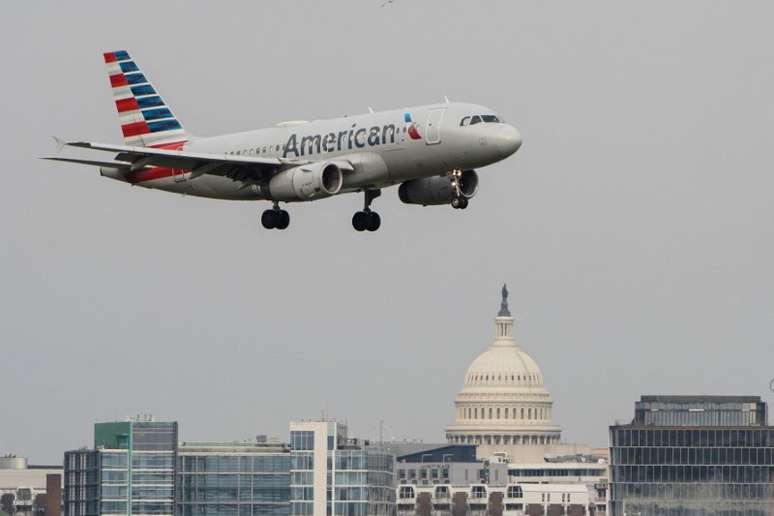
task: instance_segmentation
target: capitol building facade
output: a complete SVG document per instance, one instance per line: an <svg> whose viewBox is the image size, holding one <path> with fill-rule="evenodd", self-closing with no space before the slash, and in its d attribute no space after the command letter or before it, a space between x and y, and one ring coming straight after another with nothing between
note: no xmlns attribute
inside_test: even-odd
<svg viewBox="0 0 774 516"><path fill-rule="evenodd" d="M552 422L553 400L544 385L544 377L538 365L513 337L513 319L508 307L508 289L503 285L501 308L495 319L495 338L491 345L472 362L465 375L463 388L455 398L456 422L446 428L446 440L453 444L476 444L478 458L486 458L496 455L506 455L508 461L523 462L542 461L545 454L552 448L560 448L561 429Z"/></svg>

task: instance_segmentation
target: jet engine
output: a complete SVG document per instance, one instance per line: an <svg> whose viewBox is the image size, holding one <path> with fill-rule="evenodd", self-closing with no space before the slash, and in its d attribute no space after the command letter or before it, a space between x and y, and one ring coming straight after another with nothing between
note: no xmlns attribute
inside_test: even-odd
<svg viewBox="0 0 774 516"><path fill-rule="evenodd" d="M399 197L402 202L408 204L435 205L449 204L456 194L450 177L444 175L425 178L413 179L402 183L399 189ZM469 199L476 195L478 187L478 174L473 170L462 171L459 181L461 197Z"/></svg>
<svg viewBox="0 0 774 516"><path fill-rule="evenodd" d="M343 181L343 174L340 168L333 162L317 162L299 166L285 170L277 174L270 179L268 186L270 199L280 201L303 201L330 196L338 194L341 189Z"/></svg>

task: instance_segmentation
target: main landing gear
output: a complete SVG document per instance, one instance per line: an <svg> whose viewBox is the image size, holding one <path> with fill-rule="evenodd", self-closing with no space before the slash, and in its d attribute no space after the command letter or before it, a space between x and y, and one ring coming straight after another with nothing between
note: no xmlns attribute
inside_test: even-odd
<svg viewBox="0 0 774 516"><path fill-rule="evenodd" d="M364 209L355 213L352 218L352 225L356 231L361 232L366 230L372 232L378 230L381 224L381 219L378 213L375 212L370 209L370 205L375 198L381 195L381 190L377 189L366 189L364 192L365 199L364 204Z"/></svg>
<svg viewBox="0 0 774 516"><path fill-rule="evenodd" d="M462 175L462 170L454 170L448 173L451 180L451 185L454 191L454 196L450 203L453 209L466 209L468 206L468 199L463 196L461 183Z"/></svg>
<svg viewBox="0 0 774 516"><path fill-rule="evenodd" d="M456 197L452 198L451 203L452 208L457 209L466 209L468 205L468 199L464 198L466 197Z"/></svg>
<svg viewBox="0 0 774 516"><path fill-rule="evenodd" d="M263 211L261 218L261 223L265 229L275 229L284 230L289 226L290 220L289 213L285 210L280 209L278 203L275 203L273 208Z"/></svg>

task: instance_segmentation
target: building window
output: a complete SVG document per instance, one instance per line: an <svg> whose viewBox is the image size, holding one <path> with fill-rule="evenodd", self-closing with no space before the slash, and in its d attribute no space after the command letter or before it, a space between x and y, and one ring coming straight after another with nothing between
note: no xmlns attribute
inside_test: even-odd
<svg viewBox="0 0 774 516"><path fill-rule="evenodd" d="M520 486L516 485L512 485L507 487L507 497L510 498L522 498L523 496L522 488Z"/></svg>
<svg viewBox="0 0 774 516"><path fill-rule="evenodd" d="M492 419L492 409L490 406L489 411L489 419Z"/></svg>

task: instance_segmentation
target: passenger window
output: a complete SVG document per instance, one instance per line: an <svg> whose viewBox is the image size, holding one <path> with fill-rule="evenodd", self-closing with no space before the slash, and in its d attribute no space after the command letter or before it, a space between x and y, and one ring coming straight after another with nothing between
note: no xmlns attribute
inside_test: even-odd
<svg viewBox="0 0 774 516"><path fill-rule="evenodd" d="M499 119L494 115L482 115L482 118L485 123L499 123Z"/></svg>
<svg viewBox="0 0 774 516"><path fill-rule="evenodd" d="M463 117L460 123L460 126L465 126L469 125L470 119L472 117L468 116L464 116L466 117Z"/></svg>
<svg viewBox="0 0 774 516"><path fill-rule="evenodd" d="M476 115L471 118L471 120L470 125L474 125L482 122L482 120L480 116Z"/></svg>

